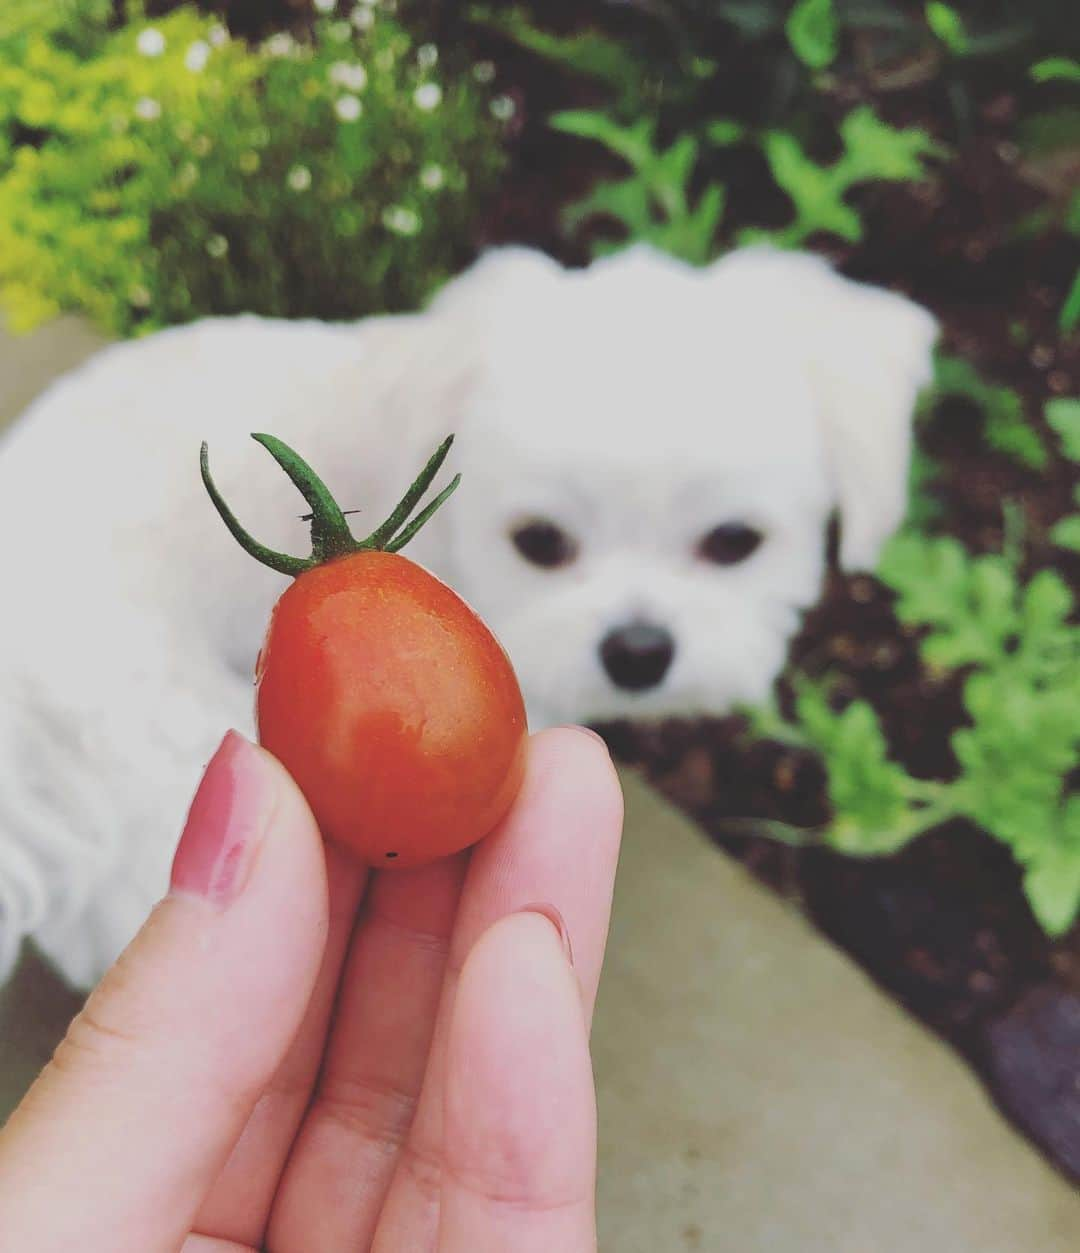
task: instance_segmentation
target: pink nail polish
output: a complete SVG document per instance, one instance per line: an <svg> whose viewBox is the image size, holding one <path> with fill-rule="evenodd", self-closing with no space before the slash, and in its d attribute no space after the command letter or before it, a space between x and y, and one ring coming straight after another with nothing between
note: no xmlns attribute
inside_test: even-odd
<svg viewBox="0 0 1080 1253"><path fill-rule="evenodd" d="M275 798L274 784L253 746L235 731L229 731L209 764L192 802L185 827L174 857L170 880L170 893L198 897L223 908L238 896L245 884Z"/></svg>
<svg viewBox="0 0 1080 1253"><path fill-rule="evenodd" d="M538 914L546 918L554 927L559 934L568 962L572 968L574 964L573 948L569 932L563 915L553 904L540 902L529 904L521 908L523 912L529 912Z"/></svg>

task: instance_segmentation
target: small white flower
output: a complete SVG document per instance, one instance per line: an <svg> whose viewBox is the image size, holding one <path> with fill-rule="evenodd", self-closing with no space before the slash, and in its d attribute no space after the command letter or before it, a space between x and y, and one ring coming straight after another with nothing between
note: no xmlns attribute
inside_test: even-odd
<svg viewBox="0 0 1080 1253"><path fill-rule="evenodd" d="M509 122L516 114L516 105L513 99L507 95L499 95L492 99L489 107L493 117L500 122Z"/></svg>
<svg viewBox="0 0 1080 1253"><path fill-rule="evenodd" d="M312 181L312 175L309 168L301 164L296 164L289 170L286 181L289 188L296 192L302 192L310 188Z"/></svg>
<svg viewBox="0 0 1080 1253"><path fill-rule="evenodd" d="M344 122L354 122L359 118L362 112L362 104L357 96L347 95L338 99L334 106L337 117Z"/></svg>
<svg viewBox="0 0 1080 1253"><path fill-rule="evenodd" d="M431 111L438 107L442 99L442 88L435 82L426 82L417 87L413 97L416 107L423 111Z"/></svg>
<svg viewBox="0 0 1080 1253"><path fill-rule="evenodd" d="M229 244L228 240L224 235L218 234L214 234L207 239L205 247L208 254L212 259L218 260L224 258L229 250Z"/></svg>
<svg viewBox="0 0 1080 1253"><path fill-rule="evenodd" d="M183 163L177 173L176 182L177 189L182 192L190 191L199 178L199 170L194 162L188 161Z"/></svg>
<svg viewBox="0 0 1080 1253"><path fill-rule="evenodd" d="M129 289L128 296L129 303L135 308L144 309L149 307L152 302L152 295L148 288L141 284L135 284Z"/></svg>
<svg viewBox="0 0 1080 1253"><path fill-rule="evenodd" d="M313 0L313 5L316 10L321 13L326 14L333 12L336 8L337 0Z"/></svg>
<svg viewBox="0 0 1080 1253"><path fill-rule="evenodd" d="M150 97L142 97L135 103L134 110L137 117L145 121L154 121L160 118L162 111L160 102Z"/></svg>
<svg viewBox="0 0 1080 1253"><path fill-rule="evenodd" d="M431 43L427 43L422 45L418 48L416 58L418 66L423 70L430 70L437 64L439 57L439 52L437 47Z"/></svg>
<svg viewBox="0 0 1080 1253"><path fill-rule="evenodd" d="M490 60L483 60L474 64L472 71L475 81L481 84L489 84L494 80L496 73L495 63Z"/></svg>
<svg viewBox="0 0 1080 1253"><path fill-rule="evenodd" d="M437 163L432 162L423 166L419 174L419 181L424 188L429 191L437 191L445 185L446 177L444 168Z"/></svg>
<svg viewBox="0 0 1080 1253"><path fill-rule="evenodd" d="M207 34L207 39L212 48L218 48L224 46L229 40L229 33L226 27L219 23L211 26Z"/></svg>
<svg viewBox="0 0 1080 1253"><path fill-rule="evenodd" d="M296 42L292 35L287 32L277 32L265 41L263 48L267 55L278 58L286 57L292 54L296 47Z"/></svg>
<svg viewBox="0 0 1080 1253"><path fill-rule="evenodd" d="M415 211L407 207L399 205L392 205L385 209L382 216L382 220L387 229L402 236L415 236L421 228L421 219Z"/></svg>
<svg viewBox="0 0 1080 1253"><path fill-rule="evenodd" d="M185 66L189 71L197 73L205 69L210 57L211 51L210 45L204 41L200 40L191 44L185 55Z"/></svg>
<svg viewBox="0 0 1080 1253"><path fill-rule="evenodd" d="M357 6L352 12L350 16L350 21L355 29L362 32L371 29L374 23L375 17L374 11L369 7Z"/></svg>
<svg viewBox="0 0 1080 1253"><path fill-rule="evenodd" d="M141 55L148 57L158 57L164 53L166 46L166 40L161 31L154 27L148 27L139 33L136 42L136 48Z"/></svg>
<svg viewBox="0 0 1080 1253"><path fill-rule="evenodd" d="M335 85L354 93L364 90L369 79L364 65L344 62L336 62L330 65L329 74L330 81Z"/></svg>

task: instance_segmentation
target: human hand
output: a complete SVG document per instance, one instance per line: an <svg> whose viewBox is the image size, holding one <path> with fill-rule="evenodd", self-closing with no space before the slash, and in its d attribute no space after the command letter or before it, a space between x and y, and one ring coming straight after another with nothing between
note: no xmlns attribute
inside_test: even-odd
<svg viewBox="0 0 1080 1253"><path fill-rule="evenodd" d="M92 996L53 1058L0 1135L0 1248L38 1253L235 1253L262 1248L273 1253L561 1251L594 1250L595 1110L587 1031L603 957L621 822L621 798L606 752L582 732L558 729L533 737L523 790L500 828L470 853L416 870L373 874L321 840L304 800L277 761L234 734L228 736L203 777L176 857L170 893Z"/></svg>

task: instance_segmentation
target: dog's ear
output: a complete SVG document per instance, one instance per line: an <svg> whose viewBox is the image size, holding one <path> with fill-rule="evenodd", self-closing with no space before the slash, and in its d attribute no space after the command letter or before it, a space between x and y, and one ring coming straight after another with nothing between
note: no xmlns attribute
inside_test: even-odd
<svg viewBox="0 0 1080 1253"><path fill-rule="evenodd" d="M426 442L439 433L455 428L481 372L490 343L492 327L524 307L525 303L562 271L559 265L543 254L523 247L493 249L471 267L445 285L421 313L370 318L360 324L366 348L363 360L363 386L381 401L384 416L400 430Z"/></svg>
<svg viewBox="0 0 1080 1253"><path fill-rule="evenodd" d="M903 521L906 510L912 424L918 393L932 378L932 354L939 327L929 312L906 297L841 277L821 258L811 254L756 248L741 250L715 264L711 273L751 316L756 313L803 357L812 384L842 527L840 559L846 569L873 568L882 545Z"/></svg>
<svg viewBox="0 0 1080 1253"><path fill-rule="evenodd" d="M538 293L541 284L550 284L562 267L544 255L522 247L493 250L443 287L423 312L367 318L357 324L358 344L362 347L342 384L352 397L361 439L368 437L371 447L361 444L357 450L365 461L379 466L387 483L408 483L425 457L449 433L465 434L466 417L492 351L492 328L512 322Z"/></svg>
<svg viewBox="0 0 1080 1253"><path fill-rule="evenodd" d="M505 246L488 251L466 271L443 287L428 306L429 313L436 318L448 318L460 322L472 320L485 322L549 288L552 280L564 272L560 265L545 254L533 249L517 246Z"/></svg>

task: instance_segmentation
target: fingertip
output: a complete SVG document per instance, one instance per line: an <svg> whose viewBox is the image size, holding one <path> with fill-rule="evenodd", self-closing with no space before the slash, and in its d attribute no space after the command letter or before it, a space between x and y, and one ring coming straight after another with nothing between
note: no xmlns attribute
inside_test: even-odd
<svg viewBox="0 0 1080 1253"><path fill-rule="evenodd" d="M562 785L581 799L588 799L595 820L604 828L621 832L624 810L623 793L616 769L606 742L595 732L588 728L574 725L547 729L531 737L528 773L558 770Z"/></svg>

